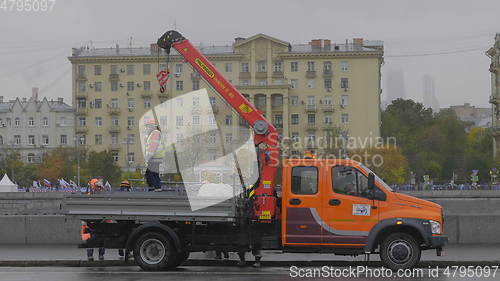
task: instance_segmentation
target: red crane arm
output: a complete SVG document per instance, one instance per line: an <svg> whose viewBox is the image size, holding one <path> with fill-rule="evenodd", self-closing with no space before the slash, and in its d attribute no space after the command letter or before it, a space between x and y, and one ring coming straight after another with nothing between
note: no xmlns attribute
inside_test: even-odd
<svg viewBox="0 0 500 281"><path fill-rule="evenodd" d="M276 204L276 198L274 190L277 168L279 159L278 144L278 135L274 126L232 85L218 71L199 50L198 50L185 38L179 32L171 30L167 32L160 37L157 42L158 46L166 50L167 54L170 54L171 48L174 48L202 76L206 82L210 84L220 96L244 118L253 129L255 133L254 142L258 147L264 142L266 148L258 149L260 165L260 175L258 185L253 189L248 192L253 199L254 217L260 222L270 222L275 218Z"/></svg>

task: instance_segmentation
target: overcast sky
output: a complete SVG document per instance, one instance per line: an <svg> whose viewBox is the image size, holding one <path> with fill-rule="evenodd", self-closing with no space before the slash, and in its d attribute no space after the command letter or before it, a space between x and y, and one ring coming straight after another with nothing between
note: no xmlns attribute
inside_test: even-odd
<svg viewBox="0 0 500 281"><path fill-rule="evenodd" d="M441 107L468 102L475 105L489 107L490 85L489 60L484 52L493 44L495 32L500 32L500 1L426 0L410 1L398 0L294 1L290 0L212 1L164 0L139 1L117 0L55 0L53 12L19 12L0 9L0 25L2 30L0 40L0 94L8 98L30 95L32 86L39 86L41 96L71 98L70 62L66 59L71 53L71 48L85 45L92 41L95 47L110 47L118 43L123 46L128 46L131 36L133 46L147 46L167 30L176 26L184 35L196 44L231 44L234 38L239 36L248 37L258 33L264 33L295 44L308 42L314 38L328 38L340 43L355 37L384 41L385 55L384 73L403 70L407 97L422 101L423 76L429 73L435 80L437 97ZM384 77L382 86L386 88Z"/></svg>

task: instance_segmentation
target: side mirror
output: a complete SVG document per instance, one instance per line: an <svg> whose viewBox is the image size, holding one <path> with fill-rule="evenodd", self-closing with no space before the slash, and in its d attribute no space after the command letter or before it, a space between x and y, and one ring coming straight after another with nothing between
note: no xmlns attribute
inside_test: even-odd
<svg viewBox="0 0 500 281"><path fill-rule="evenodd" d="M368 178L368 189L370 190L374 190L375 188L375 175L373 173L369 173Z"/></svg>

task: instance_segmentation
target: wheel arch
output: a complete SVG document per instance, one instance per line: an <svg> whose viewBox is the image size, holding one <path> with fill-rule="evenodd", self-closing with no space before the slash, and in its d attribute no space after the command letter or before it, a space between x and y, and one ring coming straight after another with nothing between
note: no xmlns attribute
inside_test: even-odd
<svg viewBox="0 0 500 281"><path fill-rule="evenodd" d="M381 221L373 227L368 236L367 243L365 247L365 252L370 252L374 251L384 238L393 233L397 232L401 232L409 234L413 236L421 244L428 244L429 236L427 228L424 222L427 221L422 219L406 218L400 218L396 219L389 219Z"/></svg>
<svg viewBox="0 0 500 281"><path fill-rule="evenodd" d="M126 245L126 249L131 250L133 249L134 243L141 235L147 232L158 232L163 234L167 236L173 243L177 252L182 252L184 249L179 236L172 228L167 225L163 224L159 222L149 222L144 224L143 224L133 230L127 239Z"/></svg>

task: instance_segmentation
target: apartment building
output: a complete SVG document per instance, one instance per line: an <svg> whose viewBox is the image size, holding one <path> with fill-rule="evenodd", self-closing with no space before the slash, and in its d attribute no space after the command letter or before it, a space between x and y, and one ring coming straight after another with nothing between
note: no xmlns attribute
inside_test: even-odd
<svg viewBox="0 0 500 281"><path fill-rule="evenodd" d="M31 98L17 98L14 100L4 101L2 96L0 96L0 157L4 157L9 150L14 150L20 154L24 163L40 163L43 159L44 154L50 150L59 147L70 147L74 146L74 112L72 107L64 102L63 97L56 100L38 99L38 89L34 87Z"/></svg>
<svg viewBox="0 0 500 281"><path fill-rule="evenodd" d="M262 34L258 34L249 38L238 38L229 46L199 46L199 48L223 75L276 126L286 146L283 150L288 155L301 154L306 150L320 153L329 149L328 142L337 137L357 139L378 138L380 134L380 122L381 66L383 62L383 45L381 41L367 41L359 38L339 44L323 39L312 40L306 44L293 44ZM167 100L201 88L210 88L175 51L170 58L172 75L165 92L161 93L156 78L156 73L165 67L165 53L154 44L147 48L75 48L70 59L73 67L73 103L76 113L76 132L80 144L94 150L112 150L116 160L122 168L140 168L144 165L141 151L137 122L147 110ZM212 96L210 101L218 122L228 126L241 123L237 115L226 110L227 106L210 89ZM227 135L223 138L229 140L238 135ZM301 145L290 145L299 141Z"/></svg>
<svg viewBox="0 0 500 281"><path fill-rule="evenodd" d="M489 102L492 104L492 120L491 125L493 136L493 149L495 158L499 156L500 146L500 76L499 72L500 68L500 33L497 33L495 37L495 42L493 46L486 52L491 61L489 70L491 74L491 93Z"/></svg>

